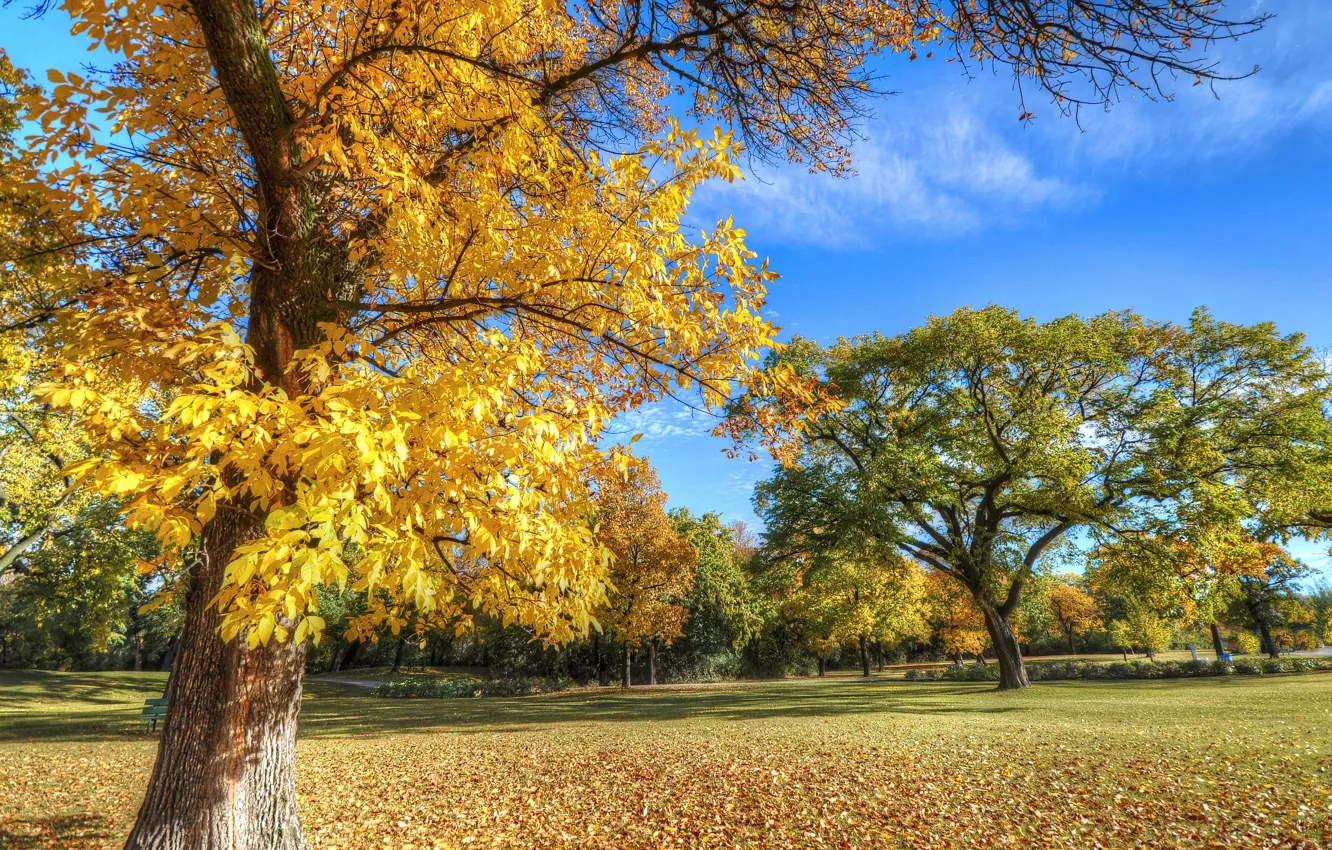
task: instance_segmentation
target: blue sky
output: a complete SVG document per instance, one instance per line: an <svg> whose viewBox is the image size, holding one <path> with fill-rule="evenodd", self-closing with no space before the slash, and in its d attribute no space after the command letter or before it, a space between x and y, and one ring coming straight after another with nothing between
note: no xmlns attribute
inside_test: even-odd
<svg viewBox="0 0 1332 850"><path fill-rule="evenodd" d="M1179 80L1172 103L1129 98L1108 112L1087 109L1076 123L1039 98L1027 100L1037 118L1024 126L1011 78L983 73L970 80L939 58L884 66L896 95L879 102L856 151L858 175L841 181L790 167L765 167L741 184L708 188L696 201L693 215L700 224L729 215L749 231L751 244L783 277L771 288L771 315L784 331L822 340L874 330L895 334L963 305L1003 304L1042 319L1131 307L1155 319L1183 320L1200 304L1231 322L1275 321L1284 332L1304 332L1317 348L1332 346L1332 56L1332 3L1315 0L1229 4L1233 15L1267 11L1277 15L1262 33L1210 50L1224 69L1240 73L1260 64L1259 74L1210 89ZM680 408L659 405L624 419L625 431L645 433L638 447L656 463L673 504L753 522L750 491L769 465L725 458L722 442L706 436L712 422ZM19 3L0 8L0 46L42 78L48 65L69 69L88 58L55 12L41 21L22 21Z"/></svg>
<svg viewBox="0 0 1332 850"><path fill-rule="evenodd" d="M847 180L808 175L795 168L767 168L738 188L711 189L699 200L698 219L731 213L782 277L771 289L772 316L784 331L823 341L869 331L900 332L964 305L1002 304L1042 319L1131 307L1157 320L1184 320L1202 304L1227 321L1274 321L1283 332L1303 332L1316 348L1332 347L1332 52L1332 3L1294 0L1235 7L1276 13L1265 32L1212 50L1225 67L1241 72L1262 65L1255 77L1217 85L1217 94L1181 80L1173 103L1129 99L1108 112L1083 111L1080 126L1040 101L1033 124L1018 124L1019 102L1008 78L986 74L968 81L947 63L920 60L894 74L888 84L902 93L880 103L857 152L859 174ZM754 522L749 500L752 484L768 474L768 464L726 459L721 442L705 435L711 423L685 410L663 406L630 417L626 426L646 433L637 445L656 462L672 502Z"/></svg>

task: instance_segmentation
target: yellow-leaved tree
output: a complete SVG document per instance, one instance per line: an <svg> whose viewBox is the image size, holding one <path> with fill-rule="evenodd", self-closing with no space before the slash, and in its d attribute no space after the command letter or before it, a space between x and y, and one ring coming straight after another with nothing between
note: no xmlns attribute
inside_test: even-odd
<svg viewBox="0 0 1332 850"><path fill-rule="evenodd" d="M584 629L603 594L604 557L588 526L587 479L602 426L620 411L674 392L697 391L714 404L773 333L758 315L768 277L730 221L694 235L680 226L691 194L704 180L736 178L738 147L839 170L875 76L868 57L948 38L965 59L1006 62L1069 104L1083 97L1070 81L1089 69L1093 100L1132 80L1133 64L1209 73L1180 52L1229 28L1210 0L1077 0L1038 8L962 1L578 0L330 0L326 2L63 0L75 32L116 57L113 67L89 76L51 69L47 88L22 94L35 133L0 178L0 190L35 193L63 241L15 254L59 256L42 285L49 296L16 331L53 363L41 402L77 414L90 459L69 471L90 487L129 503L129 522L155 529L171 561L199 537L162 744L129 848L304 848L294 788L294 743L306 642L322 634L313 588L345 584L365 593L370 607L360 627L418 625L465 624L470 611L485 610L556 641Z"/></svg>
<svg viewBox="0 0 1332 850"><path fill-rule="evenodd" d="M1055 579L1046 591L1046 600L1052 619L1065 638L1070 653L1077 653L1076 639L1096 627L1100 620L1100 612L1095 598L1082 587L1082 578L1074 574L1066 574Z"/></svg>

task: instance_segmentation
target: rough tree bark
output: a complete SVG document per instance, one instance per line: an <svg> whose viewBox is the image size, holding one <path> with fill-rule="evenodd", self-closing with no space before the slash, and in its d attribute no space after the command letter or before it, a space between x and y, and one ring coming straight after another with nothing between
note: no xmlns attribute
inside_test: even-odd
<svg viewBox="0 0 1332 850"><path fill-rule="evenodd" d="M657 685L656 663L657 647L657 641L655 637L647 641L649 669L649 685Z"/></svg>
<svg viewBox="0 0 1332 850"><path fill-rule="evenodd" d="M623 656L622 685L625 689L632 687L631 675L632 651L627 640L624 645Z"/></svg>
<svg viewBox="0 0 1332 850"><path fill-rule="evenodd" d="M181 644L167 692L170 707L151 779L134 828L126 843L127 850L306 850L295 795L295 742L306 647L289 641L247 650L242 639L223 643L217 636L220 614L208 606L236 545L259 534L263 526L252 517L233 509L222 509L204 531L204 555L193 567Z"/></svg>
<svg viewBox="0 0 1332 850"><path fill-rule="evenodd" d="M826 656L820 655L818 657L818 674L821 678L826 676L827 662Z"/></svg>
<svg viewBox="0 0 1332 850"><path fill-rule="evenodd" d="M1215 652L1219 658L1225 651L1221 635L1217 623L1214 622L1210 624L1211 636Z"/></svg>
<svg viewBox="0 0 1332 850"><path fill-rule="evenodd" d="M999 689L1004 690L1025 688L1030 684L1022 657L1007 616L990 604L982 604L985 622L996 656L1000 672Z"/></svg>
<svg viewBox="0 0 1332 850"><path fill-rule="evenodd" d="M224 644L216 634L220 616L206 605L221 587L224 570L237 544L262 533L264 517L223 505L203 530L204 554L192 577L183 635L167 692L171 704L156 762L139 817L125 847L130 850L303 850L307 847L296 805L294 754L306 648L287 641L247 651L243 637ZM319 324L340 320L333 302L355 293L360 279L348 258L348 246L328 227L312 183L301 170L302 157L291 128L295 123L254 3L229 0L189 0L220 88L248 150L258 205L251 256L245 342L254 350L255 364L263 382L298 397L303 391L301 372L288 368L295 353L324 339Z"/></svg>
<svg viewBox="0 0 1332 850"><path fill-rule="evenodd" d="M863 634L859 639L859 644L862 672L864 677L871 677L871 665L867 639Z"/></svg>

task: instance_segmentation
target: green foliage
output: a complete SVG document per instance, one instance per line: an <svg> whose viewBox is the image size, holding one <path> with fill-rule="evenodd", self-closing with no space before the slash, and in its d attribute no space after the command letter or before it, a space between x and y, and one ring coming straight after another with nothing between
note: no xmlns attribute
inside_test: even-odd
<svg viewBox="0 0 1332 850"><path fill-rule="evenodd" d="M1332 660L1305 658L1286 658L1264 662L1238 661L1233 664L1217 661L1158 662L1137 660L1128 662L1097 663L1093 662L1047 662L1028 665L1028 675L1032 681L1123 679L1173 679L1177 678L1332 671ZM957 681L961 682L996 681L1000 678L998 666L973 666L953 665L946 668L908 671L904 678L911 681Z"/></svg>
<svg viewBox="0 0 1332 850"><path fill-rule="evenodd" d="M1046 549L1079 526L1098 539L1114 539L1126 528L1166 536L1182 528L1253 524L1278 509L1289 515L1308 508L1328 479L1325 466L1332 430L1322 414L1332 383L1300 335L1281 336L1271 324L1244 326L1219 322L1200 309L1187 326L1153 323L1129 311L1037 322L999 307L962 309L895 338L873 335L840 340L828 349L799 339L769 361L773 370L789 369L815 387L799 401L782 397L748 398L733 407L736 433L760 436L788 463L755 494L777 552L825 552L867 536L887 542L963 583L982 607L1004 621L1012 616ZM773 434L773 421L788 424Z"/></svg>
<svg viewBox="0 0 1332 850"><path fill-rule="evenodd" d="M123 529L114 505L100 504L81 512L77 523L50 540L45 546L24 555L22 571L0 589L0 659L7 663L68 668L85 668L105 663L112 654L115 666L130 666L141 634L146 638L146 655L162 657L178 623L178 607L168 604L142 615L139 610L160 588L160 581L151 586L136 571L136 564L155 555L158 547L150 534Z"/></svg>
<svg viewBox="0 0 1332 850"><path fill-rule="evenodd" d="M373 689L373 696L385 698L430 698L437 699L526 696L568 689L573 684L569 679L553 678L509 678L493 680L482 680L463 678L419 678L393 682L386 682Z"/></svg>

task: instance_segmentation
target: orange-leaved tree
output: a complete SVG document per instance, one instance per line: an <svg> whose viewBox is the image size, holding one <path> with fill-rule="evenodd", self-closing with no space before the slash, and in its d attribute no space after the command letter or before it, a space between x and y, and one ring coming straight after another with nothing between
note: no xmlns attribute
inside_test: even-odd
<svg viewBox="0 0 1332 850"><path fill-rule="evenodd" d="M599 467L595 485L596 537L612 556L608 607L599 619L621 640L623 652L622 685L630 688L632 655L637 647L645 643L649 652L649 684L656 684L655 653L660 641L670 642L681 635L687 613L682 603L692 586L699 555L686 536L680 533L665 511L667 498L652 467L644 459L635 463L605 463Z"/></svg>
<svg viewBox="0 0 1332 850"><path fill-rule="evenodd" d="M729 125L755 156L779 155L838 170L875 76L865 60L882 49L910 51L934 39L950 39L965 59L1007 62L1069 103L1082 98L1069 81L1090 68L1093 99L1132 79L1132 65L1210 72L1180 57L1188 41L1231 31L1211 0L1078 0L1057 4L748 0L579 0L571 3L386 1L260 4L249 0L191 0L178 4L63 0L77 33L116 57L112 67L88 75L51 70L48 89L25 94L26 117L39 131L0 176L0 191L37 193L62 240L18 253L60 255L31 320L10 325L57 362L44 401L79 413L92 460L71 471L88 485L129 502L129 522L156 529L171 561L199 536L203 556L191 566L185 630L168 694L172 707L130 848L304 848L294 789L294 746L305 642L322 634L313 588L347 584L366 594L369 611L353 631L404 623L453 624L485 609L555 641L584 629L602 596L602 555L587 526L586 475L602 425L622 409L698 387L714 403L772 331L757 315L767 277L729 221L695 238L679 228L691 192L706 179L736 177L737 141L726 131L698 135L672 119Z"/></svg>
<svg viewBox="0 0 1332 850"><path fill-rule="evenodd" d="M1076 652L1076 640L1079 636L1084 635L1099 623L1100 613L1096 600L1080 586L1080 576L1066 575L1057 578L1047 590L1046 599L1051 617L1064 636L1071 654Z"/></svg>
<svg viewBox="0 0 1332 850"><path fill-rule="evenodd" d="M927 572L928 591L926 608L929 625L940 643L945 654L960 664L965 656L971 655L984 663L983 653L991 646L982 613L965 591L947 576L937 571Z"/></svg>

